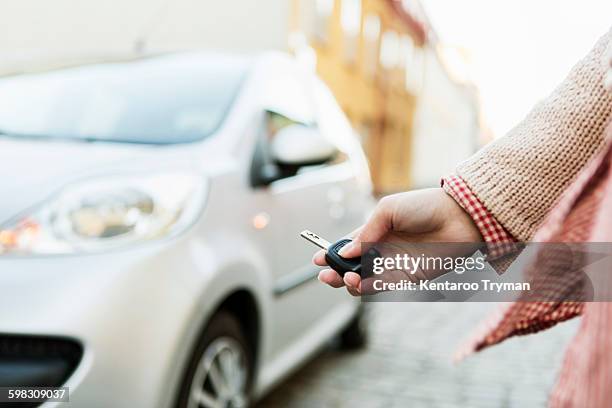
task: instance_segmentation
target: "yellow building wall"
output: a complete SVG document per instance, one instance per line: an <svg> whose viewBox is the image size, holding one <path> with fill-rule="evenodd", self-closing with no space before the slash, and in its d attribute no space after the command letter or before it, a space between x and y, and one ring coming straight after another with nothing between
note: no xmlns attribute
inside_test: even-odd
<svg viewBox="0 0 612 408"><path fill-rule="evenodd" d="M333 12L327 20L327 34L323 40L320 35L314 35L309 27L302 27L307 19L300 15L305 9L303 2L315 3L315 0L294 0L292 24L292 31L306 34L310 45L316 52L318 73L331 89L339 103L360 135L368 158L376 192L387 193L409 189L411 185L410 164L411 150L411 131L416 99L407 89L405 83L405 71L402 67L384 68L379 61L382 34L388 31L393 31L399 35L413 36L412 32L385 0L361 0L361 20L355 57L352 61L346 58L347 39L341 23L342 0L333 0ZM367 42L364 36L364 22L367 16L377 15L380 20L380 34L375 44L376 52L369 48L373 42ZM375 71L371 69L372 63L375 67Z"/></svg>

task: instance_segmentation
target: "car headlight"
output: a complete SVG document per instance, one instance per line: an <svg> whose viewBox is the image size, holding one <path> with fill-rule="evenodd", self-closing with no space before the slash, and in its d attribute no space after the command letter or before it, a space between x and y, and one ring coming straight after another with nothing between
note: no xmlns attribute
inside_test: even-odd
<svg viewBox="0 0 612 408"><path fill-rule="evenodd" d="M31 254L66 254L84 252L96 252L115 248L129 244L151 240L175 234L187 228L201 211L205 194L205 185L203 177L190 173L178 172L153 175L119 175L93 178L66 186L51 198L33 210L4 225L0 225L0 253Z"/></svg>

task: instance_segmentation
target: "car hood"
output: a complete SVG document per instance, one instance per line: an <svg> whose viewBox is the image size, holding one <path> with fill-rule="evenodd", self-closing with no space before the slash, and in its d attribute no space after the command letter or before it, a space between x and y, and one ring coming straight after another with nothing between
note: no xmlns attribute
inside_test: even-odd
<svg viewBox="0 0 612 408"><path fill-rule="evenodd" d="M42 202L65 185L85 178L122 172L139 172L144 170L183 169L188 168L200 172L207 169L194 164L205 160L195 161L196 156L219 157L219 153L209 152L204 143L197 146L202 148L194 150L193 146L172 146L164 145L158 146L111 143L23 140L0 138L0 162L3 168L0 184L0 224L32 206Z"/></svg>

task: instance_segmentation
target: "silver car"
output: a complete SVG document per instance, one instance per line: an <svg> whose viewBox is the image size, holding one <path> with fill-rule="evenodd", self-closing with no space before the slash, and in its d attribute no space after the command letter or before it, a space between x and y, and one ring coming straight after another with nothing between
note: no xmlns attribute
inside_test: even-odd
<svg viewBox="0 0 612 408"><path fill-rule="evenodd" d="M313 248L297 236L308 227L333 240L362 223L372 204L370 179L365 156L345 116L324 83L286 54L273 53L252 57L203 52L158 55L85 64L0 77L0 162L3 167L0 191L0 386L68 386L71 407L242 407L254 402L331 338L339 334L346 346L358 346L365 341L359 302L316 282L317 269L310 264Z"/></svg>

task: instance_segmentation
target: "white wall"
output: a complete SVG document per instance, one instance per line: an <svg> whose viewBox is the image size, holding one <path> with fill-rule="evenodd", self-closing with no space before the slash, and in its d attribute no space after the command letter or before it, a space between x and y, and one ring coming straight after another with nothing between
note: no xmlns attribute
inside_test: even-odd
<svg viewBox="0 0 612 408"><path fill-rule="evenodd" d="M423 64L422 87L417 89L418 94L413 133L412 171L414 187L426 187L439 185L440 177L452 173L457 163L467 158L476 150L480 131L478 120L478 106L472 92L468 89L451 81L442 66L434 51L427 48L423 53Z"/></svg>

